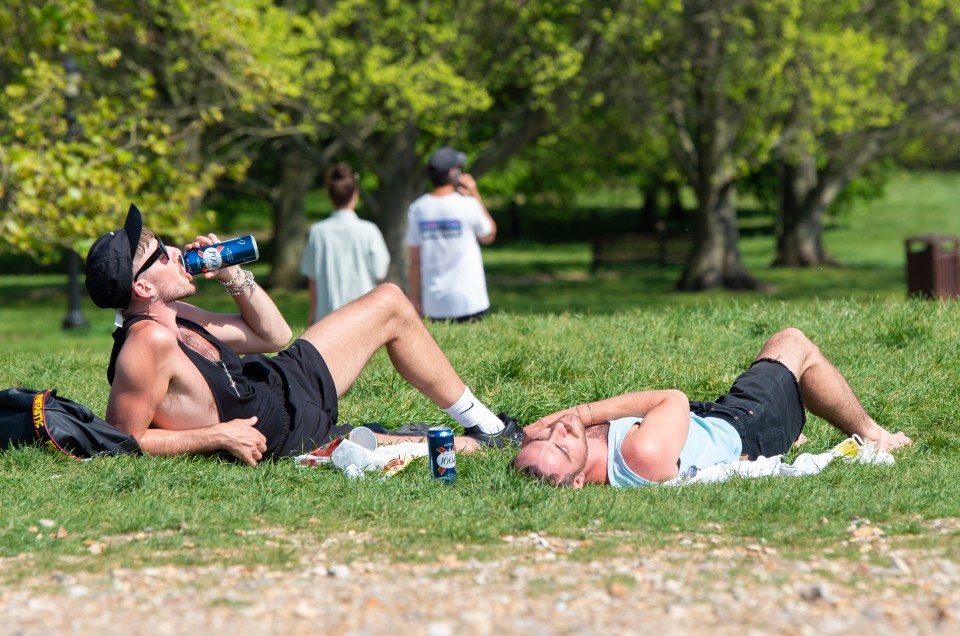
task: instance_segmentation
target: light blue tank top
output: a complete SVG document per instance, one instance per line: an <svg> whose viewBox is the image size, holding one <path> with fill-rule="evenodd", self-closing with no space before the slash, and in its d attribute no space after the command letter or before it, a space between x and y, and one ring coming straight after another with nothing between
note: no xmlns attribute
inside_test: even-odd
<svg viewBox="0 0 960 636"><path fill-rule="evenodd" d="M739 461L742 450L742 442L736 430L725 420L713 417L702 417L691 413L688 437L680 453L680 465L679 474L685 474L692 466L701 469L719 463L731 463ZM642 418L634 417L625 417L610 422L608 437L608 451L607 474L610 484L616 487L633 487L650 485L654 483L638 475L629 468L621 453L621 447L624 439L634 424L642 422Z"/></svg>

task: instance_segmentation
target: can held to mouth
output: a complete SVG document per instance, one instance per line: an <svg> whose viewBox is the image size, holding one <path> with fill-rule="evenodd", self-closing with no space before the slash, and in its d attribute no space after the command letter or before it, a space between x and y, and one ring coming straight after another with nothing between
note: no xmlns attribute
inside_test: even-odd
<svg viewBox="0 0 960 636"><path fill-rule="evenodd" d="M429 463L432 477L450 484L456 481L456 459L454 447L454 436L451 428L444 426L436 426L429 428L427 436Z"/></svg>
<svg viewBox="0 0 960 636"><path fill-rule="evenodd" d="M183 253L181 257L185 270L192 275L215 271L227 266L239 265L257 260L259 256L258 247L255 238L251 235L246 235L197 249L194 249Z"/></svg>

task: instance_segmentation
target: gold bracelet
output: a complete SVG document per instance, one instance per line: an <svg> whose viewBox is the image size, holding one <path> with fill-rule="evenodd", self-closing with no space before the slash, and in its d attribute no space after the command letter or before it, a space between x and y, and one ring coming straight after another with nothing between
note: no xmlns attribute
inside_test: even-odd
<svg viewBox="0 0 960 636"><path fill-rule="evenodd" d="M594 425L594 415L590 403L586 403L586 405L590 414L590 425Z"/></svg>

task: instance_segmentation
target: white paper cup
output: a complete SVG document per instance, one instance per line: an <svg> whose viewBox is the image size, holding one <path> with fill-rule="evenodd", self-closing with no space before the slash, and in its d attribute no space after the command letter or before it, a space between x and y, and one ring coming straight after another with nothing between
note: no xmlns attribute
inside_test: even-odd
<svg viewBox="0 0 960 636"><path fill-rule="evenodd" d="M368 450L372 451L376 450L378 443L374 432L367 428L361 427L356 427L348 435L348 440Z"/></svg>

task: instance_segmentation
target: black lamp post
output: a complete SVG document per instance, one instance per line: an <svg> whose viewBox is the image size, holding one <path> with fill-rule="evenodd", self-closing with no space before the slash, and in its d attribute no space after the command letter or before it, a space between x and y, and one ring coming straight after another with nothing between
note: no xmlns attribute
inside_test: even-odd
<svg viewBox="0 0 960 636"><path fill-rule="evenodd" d="M80 257L74 249L68 249L68 312L62 323L62 327L67 330L87 326L88 322L82 313L80 307L80 290L78 278L80 267ZM80 69L71 55L67 55L64 59L64 67L66 82L64 93L66 107L64 115L67 122L66 140L70 141L76 138L79 134L74 108L74 102L79 94L80 76Z"/></svg>

